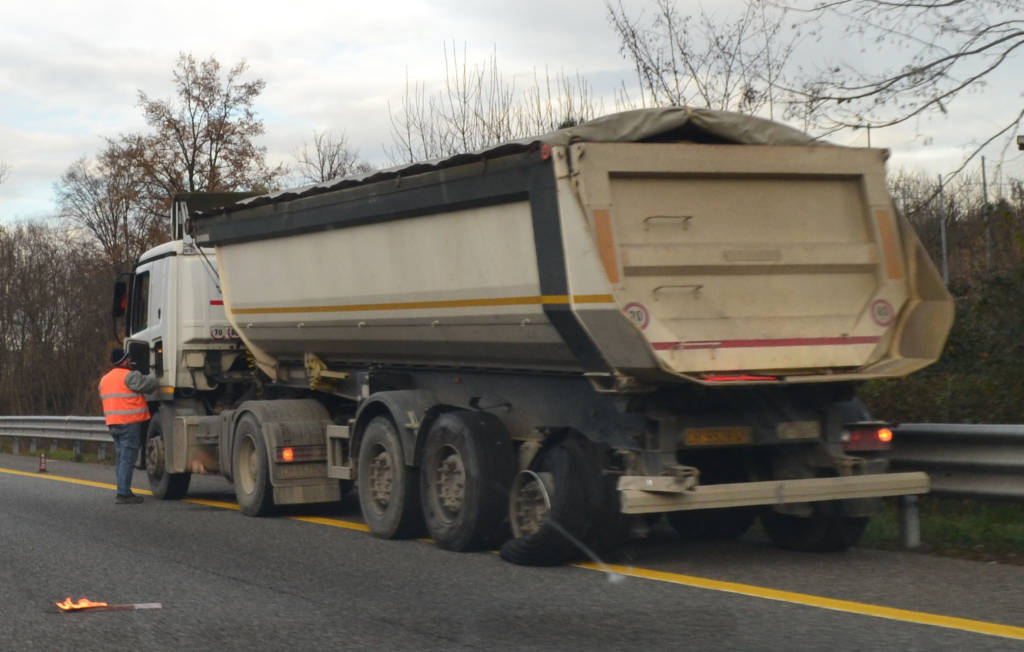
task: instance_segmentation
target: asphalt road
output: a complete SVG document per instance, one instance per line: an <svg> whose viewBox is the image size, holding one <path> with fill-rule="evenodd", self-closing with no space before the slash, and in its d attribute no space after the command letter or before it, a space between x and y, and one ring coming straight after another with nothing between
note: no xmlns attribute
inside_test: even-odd
<svg viewBox="0 0 1024 652"><path fill-rule="evenodd" d="M361 531L356 503L296 510L275 518L249 519L230 508L231 487L217 478L195 478L188 500L127 506L114 505L113 468L51 461L48 474L38 474L34 458L0 456L0 650L277 650L281 649L450 650L556 649L563 650L1004 650L1024 647L1024 568L900 553L858 550L830 556L777 551L758 539L709 545L679 543L663 533L629 547L609 573L594 563L546 569L516 567L487 552L464 554L442 551L425 541L381 541ZM68 596L123 604L161 602L159 610L61 613L53 603Z"/></svg>

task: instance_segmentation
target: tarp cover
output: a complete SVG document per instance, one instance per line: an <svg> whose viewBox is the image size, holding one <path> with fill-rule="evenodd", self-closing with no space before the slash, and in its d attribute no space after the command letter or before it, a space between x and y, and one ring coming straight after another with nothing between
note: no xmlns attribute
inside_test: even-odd
<svg viewBox="0 0 1024 652"><path fill-rule="evenodd" d="M815 138L791 127L765 119L731 112L685 107L670 107L627 111L601 117L577 126L556 130L544 135L507 142L473 152L335 179L322 183L252 197L213 211L192 211L193 216L229 211L323 193L362 184L434 170L525 151L543 144L564 146L580 142L682 142L760 145L800 145L821 144Z"/></svg>

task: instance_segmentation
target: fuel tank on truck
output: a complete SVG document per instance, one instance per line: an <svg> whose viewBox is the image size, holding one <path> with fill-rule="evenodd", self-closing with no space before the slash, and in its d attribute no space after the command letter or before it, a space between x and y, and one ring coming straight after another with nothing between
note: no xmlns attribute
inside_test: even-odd
<svg viewBox="0 0 1024 652"><path fill-rule="evenodd" d="M782 124L726 112L672 108L622 112L578 126L476 152L251 198L213 211L192 212L189 228L199 245L215 245L226 312L265 372L280 376L311 352L329 365L382 364L582 373L655 382L689 379L701 382L810 382L904 375L938 358L952 322L953 302L914 232L895 212L885 184L885 150L828 146Z"/></svg>

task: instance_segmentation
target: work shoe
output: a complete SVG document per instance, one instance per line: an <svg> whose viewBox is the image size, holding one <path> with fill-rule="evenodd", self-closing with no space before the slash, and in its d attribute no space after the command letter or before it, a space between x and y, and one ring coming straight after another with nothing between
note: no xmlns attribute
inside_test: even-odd
<svg viewBox="0 0 1024 652"><path fill-rule="evenodd" d="M115 499L115 504L139 504L143 502L143 498L142 496L131 494L133 495L122 496L124 495L117 495Z"/></svg>

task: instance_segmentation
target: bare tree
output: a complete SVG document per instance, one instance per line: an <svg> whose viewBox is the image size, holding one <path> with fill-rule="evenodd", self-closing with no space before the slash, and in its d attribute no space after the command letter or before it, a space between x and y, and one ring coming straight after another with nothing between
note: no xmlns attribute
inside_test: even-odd
<svg viewBox="0 0 1024 652"><path fill-rule="evenodd" d="M633 64L641 89L642 105L686 105L754 114L766 111L773 115L776 103L789 98L779 96L783 86L780 81L796 45L797 35L787 30L785 12L760 0L749 0L737 17L727 20L713 16L701 8L697 14L685 15L680 13L674 0L654 0L654 16L629 15L620 2L617 6L606 5L609 20L620 37L620 52Z"/></svg>
<svg viewBox="0 0 1024 652"><path fill-rule="evenodd" d="M64 229L42 223L23 223L0 228L0 414L96 414L98 410L96 384L102 371L109 330L110 267L95 248L75 239L69 239Z"/></svg>
<svg viewBox="0 0 1024 652"><path fill-rule="evenodd" d="M407 83L398 109L388 106L393 146L384 150L388 158L395 164L442 157L476 150L498 143L540 134L557 128L561 125L581 123L600 115L602 110L590 87L580 75L571 76L561 73L553 77L546 69L543 76L534 71L533 84L520 92L513 81L503 74L493 53L483 62L470 66L464 48L461 60L454 46L450 50L444 45L444 74L441 88L431 92L424 82Z"/></svg>
<svg viewBox="0 0 1024 652"><path fill-rule="evenodd" d="M269 189L284 171L284 166L268 167L265 160L266 148L256 144L255 139L264 133L263 123L256 115L253 104L266 85L262 79L242 81L247 65L242 60L222 75L221 64L213 57L198 63L191 54L181 53L173 73L177 96L175 100L156 100L140 90L138 96L147 124L154 130L151 134L129 136L124 139L141 154L148 183L168 197L176 192L255 190Z"/></svg>
<svg viewBox="0 0 1024 652"><path fill-rule="evenodd" d="M780 6L806 16L803 28L819 38L827 38L829 28L841 24L843 42L857 43L876 54L882 65L876 70L867 69L866 56L853 63L825 59L827 64L803 80L799 92L818 125L826 130L848 127L887 127L911 121L929 113L946 113L951 104L966 94L979 90L997 69L1021 70L1024 47L1024 14L1019 0L779 0ZM1024 119L1024 109L1017 103L1006 106L990 106L990 116L999 121L989 134L975 144L957 173L989 144L1003 140L1005 152Z"/></svg>
<svg viewBox="0 0 1024 652"><path fill-rule="evenodd" d="M178 93L175 100L154 100L140 90L138 102L152 131L126 134L106 141L104 150L93 159L84 157L71 165L54 187L64 221L94 238L108 258L120 269L128 268L144 250L168 238L166 223L172 195L177 192L267 190L286 169L281 165L270 169L265 162L265 148L255 144L255 138L263 133L263 125L256 115L252 104L264 87L263 80L241 81L246 68L242 61L222 76L220 64L213 58L198 63L191 55L181 54L173 74Z"/></svg>
<svg viewBox="0 0 1024 652"><path fill-rule="evenodd" d="M162 216L155 212L151 201L147 200L146 178L140 163L142 157L134 149L125 147L121 141L108 141L106 149L93 160L82 157L70 166L55 185L55 192L60 209L60 215L66 223L92 237L116 269L128 269L146 249L166 239Z"/></svg>
<svg viewBox="0 0 1024 652"><path fill-rule="evenodd" d="M314 132L312 144L304 143L301 149L294 154L296 169L301 183L320 183L337 178L372 171L372 166L360 159L358 151L351 148L344 133Z"/></svg>

